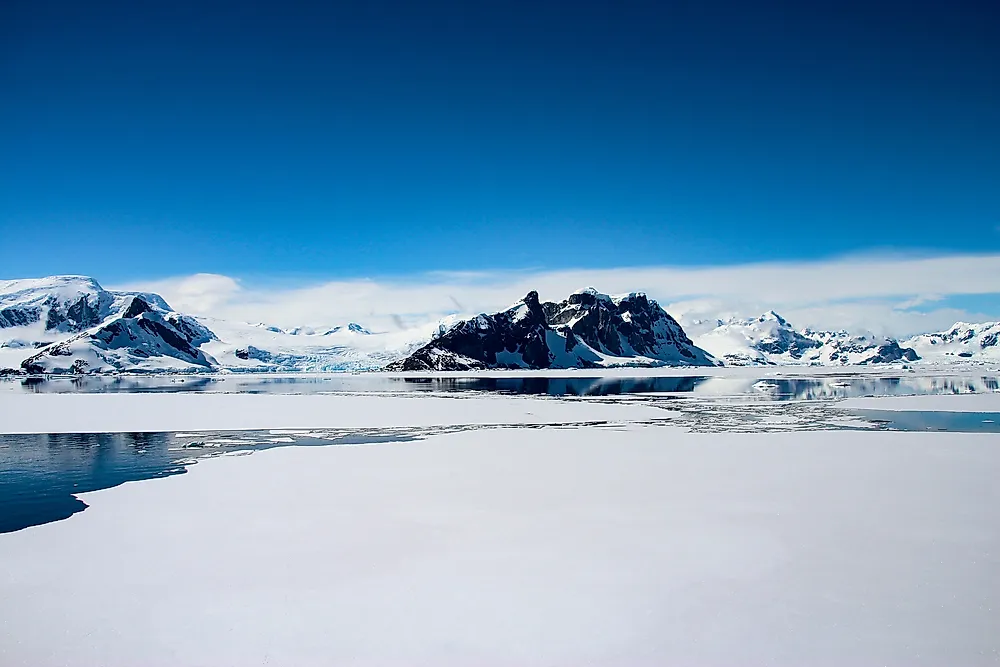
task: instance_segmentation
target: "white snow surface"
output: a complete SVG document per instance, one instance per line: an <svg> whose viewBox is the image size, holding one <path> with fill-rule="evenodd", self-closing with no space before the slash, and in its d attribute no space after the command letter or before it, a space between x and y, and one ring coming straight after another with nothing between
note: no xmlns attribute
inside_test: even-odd
<svg viewBox="0 0 1000 667"><path fill-rule="evenodd" d="M0 664L9 666L423 665L771 665L996 664L1000 650L1000 484L1000 449L995 436L869 432L697 435L666 428L632 426L619 429L576 428L472 431L432 437L426 441L365 446L293 447L201 461L186 474L84 494L90 509L69 519L0 536Z"/></svg>
<svg viewBox="0 0 1000 667"><path fill-rule="evenodd" d="M694 336L694 343L728 365L859 365L872 363L879 346L891 340L884 338L851 334L846 331L816 331L808 329L797 330L776 312L770 311L756 318L744 319L735 318L725 322L717 321L717 326Z"/></svg>
<svg viewBox="0 0 1000 667"><path fill-rule="evenodd" d="M199 316L197 320L214 332L219 339L202 346L205 351L213 356L222 367L235 370L261 371L328 372L334 371L379 369L394 360L404 357L431 339L432 335L451 323L451 318L419 327L388 332L371 332L353 323L340 327L333 327L318 333L312 328L285 330L261 324L249 324ZM268 352L264 359L242 359L236 355L238 350L245 350L250 346Z"/></svg>
<svg viewBox="0 0 1000 667"><path fill-rule="evenodd" d="M960 359L1000 362L1000 322L971 323L957 322L948 331L918 335L906 341L905 345L911 347L925 360L945 362Z"/></svg>
<svg viewBox="0 0 1000 667"><path fill-rule="evenodd" d="M169 311L171 307L158 295L145 292L126 292L105 290L95 279L86 276L65 275L41 278L0 281L0 309L37 307L41 313L40 325L43 331L47 312L53 306L63 308L86 297L90 305L100 312L101 317L110 316L125 307L133 296L141 296L150 304L160 310Z"/></svg>
<svg viewBox="0 0 1000 667"><path fill-rule="evenodd" d="M293 395L198 393L111 393L105 394L5 394L0 401L0 433L82 433L324 428L358 428L436 426L476 424L545 424L607 420L669 419L669 413L654 407L525 397L498 398L480 395L430 395L422 394L362 395L321 394L317 395Z"/></svg>

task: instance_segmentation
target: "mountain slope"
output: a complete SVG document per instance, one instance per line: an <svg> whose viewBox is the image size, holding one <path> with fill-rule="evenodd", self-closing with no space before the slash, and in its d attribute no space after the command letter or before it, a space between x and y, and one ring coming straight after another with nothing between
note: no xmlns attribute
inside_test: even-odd
<svg viewBox="0 0 1000 667"><path fill-rule="evenodd" d="M714 365L715 361L694 345L679 323L642 292L613 297L589 288L574 293L561 303L546 302L543 306L548 324L561 333L567 328L581 341L607 359L633 359L645 365Z"/></svg>
<svg viewBox="0 0 1000 667"><path fill-rule="evenodd" d="M285 329L260 323L251 324L199 316L198 321L216 333L217 339L203 345L201 349L214 357L221 368L245 372L331 372L381 369L388 363L406 356L428 341L440 325L433 323L412 329L389 332L371 332L354 322L344 326L322 328L300 327Z"/></svg>
<svg viewBox="0 0 1000 667"><path fill-rule="evenodd" d="M46 278L0 281L0 329L6 329L27 327L47 332L75 333L96 325L125 306L130 298L140 294L131 292L117 292L104 290L95 279L84 276L54 276ZM158 295L142 294L145 301L163 310L169 310L169 306Z"/></svg>
<svg viewBox="0 0 1000 667"><path fill-rule="evenodd" d="M733 319L727 322L719 322L717 327L697 337L696 344L724 361L728 365L791 365L802 364L825 365L866 365L917 360L919 357L914 350L902 347L894 339L856 336L843 332L818 332L807 329L797 331L783 318L772 310L759 317L751 319Z"/></svg>
<svg viewBox="0 0 1000 667"><path fill-rule="evenodd" d="M945 332L922 334L908 339L905 344L912 347L922 357L931 361L952 361L961 360L996 361L1000 360L1000 322L990 322L974 324L958 322Z"/></svg>
<svg viewBox="0 0 1000 667"><path fill-rule="evenodd" d="M215 360L197 347L215 338L211 331L189 318L174 312L164 313L153 307L143 297L133 296L122 312L99 325L63 341L50 344L22 362L21 366L26 372L34 374L81 373L125 371L201 370L213 368Z"/></svg>
<svg viewBox="0 0 1000 667"><path fill-rule="evenodd" d="M400 358L427 342L438 328L438 323L406 331L374 334L356 322L334 327L297 327L286 330L271 326L245 324L208 318L196 318L176 313L158 294L107 291L93 278L78 276L54 276L48 278L0 281L0 369L28 369L33 373L132 372L187 372L213 370L272 372L317 372L374 369Z"/></svg>
<svg viewBox="0 0 1000 667"><path fill-rule="evenodd" d="M497 368L583 368L630 365L714 365L714 360L693 345L679 325L654 302L639 294L613 298L590 289L573 294L561 303L540 303L537 292L529 292L524 299L505 311L461 321L409 356L388 366L389 370L419 371L424 370L459 370Z"/></svg>

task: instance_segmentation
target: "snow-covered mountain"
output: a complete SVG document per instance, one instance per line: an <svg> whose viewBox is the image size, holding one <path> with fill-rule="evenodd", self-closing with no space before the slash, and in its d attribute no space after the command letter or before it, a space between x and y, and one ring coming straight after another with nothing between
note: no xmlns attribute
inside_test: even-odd
<svg viewBox="0 0 1000 667"><path fill-rule="evenodd" d="M38 279L0 281L0 371L8 373L21 369L35 373L194 372L211 371L312 372L379 369L389 362L404 357L429 340L441 328L451 325L451 319L397 332L374 333L354 321L341 326L280 328L259 323L251 324L178 314L157 294L105 290L95 279L82 276L57 276Z"/></svg>
<svg viewBox="0 0 1000 667"><path fill-rule="evenodd" d="M697 323L693 342L678 322L641 292L613 297L586 288L559 302L541 302L534 291L506 311L463 319L456 315L415 328L391 332L373 332L360 325L278 327L179 314L157 294L105 290L92 277L56 276L48 278L0 281L0 372L77 373L246 371L261 372L322 372L389 369L396 370L458 370L488 368L587 368L621 366L785 365L865 365L924 360L929 363L1000 362L1000 322L977 324L956 323L949 331L915 336L902 344L892 339L795 328L773 310L757 318Z"/></svg>
<svg viewBox="0 0 1000 667"><path fill-rule="evenodd" d="M259 323L252 325L274 333L285 334L299 336L327 336L335 334L345 330L350 332L369 335L372 333L358 323L351 322L344 326L335 326L331 328L318 328L306 326L299 326L287 329L283 329L273 326L269 326L263 323Z"/></svg>
<svg viewBox="0 0 1000 667"><path fill-rule="evenodd" d="M153 306L141 296L132 296L124 310L95 327L74 335L66 340L49 344L22 362L22 369L33 374L51 374L105 372L145 370L203 370L215 367L215 360L198 347L216 338L214 334L191 318Z"/></svg>
<svg viewBox="0 0 1000 667"><path fill-rule="evenodd" d="M904 343L911 347L923 358L929 361L1000 361L1000 322L990 322L975 324L958 322L945 332L923 334L912 337Z"/></svg>
<svg viewBox="0 0 1000 667"><path fill-rule="evenodd" d="M388 366L392 370L459 370L493 368L586 368L616 366L684 365L691 366L715 365L715 360L694 345L677 322L653 301L638 293L613 298L591 288L573 294L561 303L540 303L537 292L531 291L519 302L505 311L461 321L409 356Z"/></svg>
<svg viewBox="0 0 1000 667"><path fill-rule="evenodd" d="M174 313L162 298L154 294L105 290L93 278L82 276L54 276L48 278L0 281L0 368L20 368L30 358L34 372L94 372L98 370L157 369L171 364L158 362L162 357L175 358L179 367L205 366L207 361L196 349L184 350L191 342L176 347L164 337L181 336L174 343L180 344L187 332L198 331L191 340L204 336L196 322ZM143 332L133 330L123 338L113 335L120 327L140 326L132 322L139 314L120 322L123 313L131 308L139 308L140 301L150 314L142 318ZM131 356L125 351L135 342L135 355Z"/></svg>
<svg viewBox="0 0 1000 667"><path fill-rule="evenodd" d="M732 319L726 322L719 321L715 328L695 338L696 344L729 365L786 365L803 364L826 365L867 365L884 363L916 361L920 356L912 349L900 346L895 339L852 335L845 331L835 332L814 331L809 329L796 330L783 318L772 310L757 318L749 319Z"/></svg>
<svg viewBox="0 0 1000 667"><path fill-rule="evenodd" d="M9 339L21 333L35 341L56 338L62 334L78 332L98 324L125 307L132 296L142 296L146 302L166 312L171 309L159 295L133 292L117 292L104 290L93 278L82 276L54 276L46 278L0 281L0 330L5 330L4 337Z"/></svg>

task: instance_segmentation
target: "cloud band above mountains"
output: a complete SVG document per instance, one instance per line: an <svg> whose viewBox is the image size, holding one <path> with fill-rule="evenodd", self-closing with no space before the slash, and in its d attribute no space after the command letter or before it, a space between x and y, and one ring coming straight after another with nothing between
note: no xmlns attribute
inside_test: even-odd
<svg viewBox="0 0 1000 667"><path fill-rule="evenodd" d="M349 320L384 328L418 325L458 311L469 313L490 312L504 308L534 288L543 299L555 300L588 285L610 293L645 291L691 327L696 320L755 315L774 308L797 326L872 332L899 336L944 328L956 321L997 319L998 312L971 312L949 305L949 298L961 295L1000 295L1000 254L921 257L861 256L810 262L765 263L709 267L674 266L600 269L440 272L375 279L335 280L291 288L257 287L235 278L216 274L200 274L115 286L159 292L176 309L194 314L247 321L261 321L282 326L338 324Z"/></svg>

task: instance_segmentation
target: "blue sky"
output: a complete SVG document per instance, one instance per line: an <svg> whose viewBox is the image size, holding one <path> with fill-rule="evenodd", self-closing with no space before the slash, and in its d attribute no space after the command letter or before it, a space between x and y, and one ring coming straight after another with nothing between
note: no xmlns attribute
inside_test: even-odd
<svg viewBox="0 0 1000 667"><path fill-rule="evenodd" d="M19 2L5 2L0 29L0 234L4 277L82 272L112 283L206 272L270 283L404 275L430 271L593 268L815 260L861 252L1000 253L1000 9L987 2L703 3L193 3Z"/></svg>

